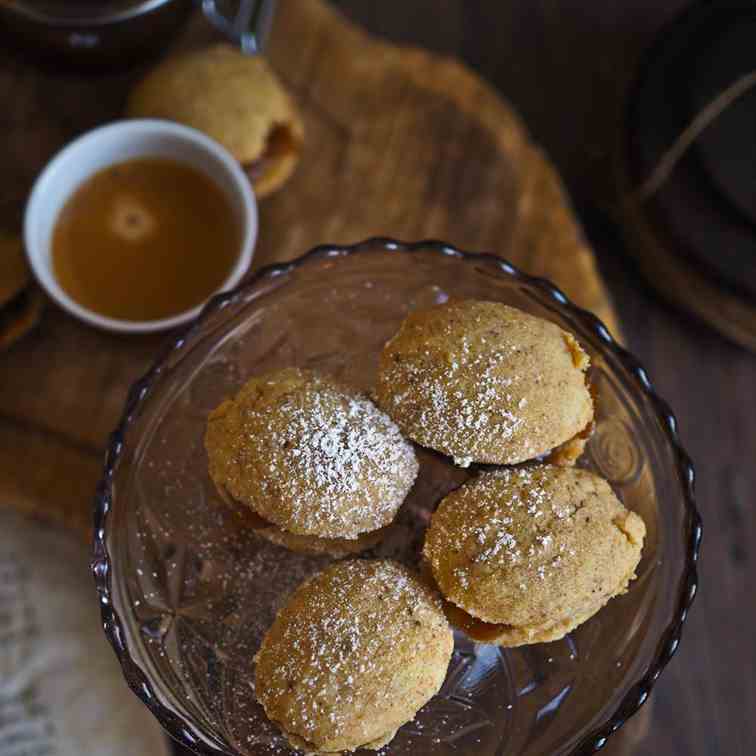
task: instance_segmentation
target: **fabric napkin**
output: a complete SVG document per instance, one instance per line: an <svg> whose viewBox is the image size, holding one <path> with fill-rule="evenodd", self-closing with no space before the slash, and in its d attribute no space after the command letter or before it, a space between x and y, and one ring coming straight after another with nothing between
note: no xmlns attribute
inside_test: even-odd
<svg viewBox="0 0 756 756"><path fill-rule="evenodd" d="M68 535L30 521L14 513L0 510L0 756L168 756L168 740L150 713L126 686L116 659L102 632L93 581L89 572L87 549Z"/></svg>

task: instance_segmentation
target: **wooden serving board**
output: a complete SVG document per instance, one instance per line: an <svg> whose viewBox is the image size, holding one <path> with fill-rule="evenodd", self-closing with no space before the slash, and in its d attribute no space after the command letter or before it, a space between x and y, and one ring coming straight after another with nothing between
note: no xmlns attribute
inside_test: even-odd
<svg viewBox="0 0 756 756"><path fill-rule="evenodd" d="M613 328L617 325L590 250L581 236L558 176L510 107L485 83L461 64L417 49L398 47L372 39L319 0L282 0L268 51L274 66L299 101L306 123L306 144L298 171L283 191L260 204L261 224L255 266L293 258L320 242L349 243L377 234L405 239L440 238L466 249L497 252L530 272L552 278L582 305L594 311ZM38 330L0 357L0 503L89 533L92 500L107 436L118 420L129 385L148 368L164 337L119 337L86 327L50 305ZM44 164L63 144L84 130L120 117L128 90L148 67L119 74L77 75L47 70L0 52L0 101L7 105L1 114L4 138L0 144L0 208L21 199ZM213 38L200 18L194 19L176 45L182 48L197 46Z"/></svg>
<svg viewBox="0 0 756 756"><path fill-rule="evenodd" d="M409 240L436 237L467 249L499 253L529 272L551 278L581 305L596 312L616 333L618 325L592 255L578 228L559 177L539 148L530 141L521 120L494 90L463 65L417 49L394 46L368 36L319 0L281 0L268 52L277 71L297 97L306 121L306 144L299 170L282 192L260 204L261 226L254 266L289 259L322 242L349 243L377 234ZM119 419L128 386L150 366L164 337L123 337L97 332L50 305L39 329L10 351L0 354L0 504L65 525L89 537L92 502L107 436ZM79 75L41 69L0 50L0 125L0 223L18 226L18 210L37 173L60 147L83 131L121 116L128 91L149 66L119 74ZM647 726L649 707L606 750L617 755L633 753ZM195 47L214 38L201 19L194 19L175 47Z"/></svg>

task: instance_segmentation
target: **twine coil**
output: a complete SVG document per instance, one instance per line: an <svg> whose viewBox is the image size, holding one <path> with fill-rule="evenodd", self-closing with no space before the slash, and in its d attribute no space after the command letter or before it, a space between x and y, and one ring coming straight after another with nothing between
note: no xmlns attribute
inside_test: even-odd
<svg viewBox="0 0 756 756"><path fill-rule="evenodd" d="M756 69L738 78L723 91L711 100L691 121L662 155L651 173L631 195L628 199L642 203L655 195L668 179L675 167L702 133L736 101L756 86Z"/></svg>

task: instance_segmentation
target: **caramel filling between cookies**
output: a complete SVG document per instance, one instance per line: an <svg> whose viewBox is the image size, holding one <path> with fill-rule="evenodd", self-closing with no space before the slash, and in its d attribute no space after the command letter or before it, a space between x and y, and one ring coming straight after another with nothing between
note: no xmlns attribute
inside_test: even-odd
<svg viewBox="0 0 756 756"><path fill-rule="evenodd" d="M295 152L296 148L296 142L290 129L286 125L278 124L271 128L266 138L265 146L262 153L258 158L244 163L242 167L247 176L253 183L260 180L270 168L272 163Z"/></svg>
<svg viewBox="0 0 756 756"><path fill-rule="evenodd" d="M593 433L595 426L595 422L592 418L588 423L584 429L567 441L551 450L551 451L545 459L546 463L564 467L574 465L583 452L587 442Z"/></svg>
<svg viewBox="0 0 756 756"><path fill-rule="evenodd" d="M474 640L487 643L496 642L502 635L516 630L515 626L504 624L488 623L473 616L460 607L445 598L433 575L432 569L427 561L423 560L420 566L420 572L424 579L431 585L441 598L443 611L447 619L452 626L464 632Z"/></svg>
<svg viewBox="0 0 756 756"><path fill-rule="evenodd" d="M571 354L574 367L575 367L581 370L586 370L590 361L588 356L582 349L577 341L572 335L563 331L563 337L566 343L568 349Z"/></svg>
<svg viewBox="0 0 756 756"><path fill-rule="evenodd" d="M255 530L259 530L272 529L281 530L278 526L262 517L252 509L239 505L239 509L236 513L239 518L243 520L246 525Z"/></svg>
<svg viewBox="0 0 756 756"><path fill-rule="evenodd" d="M516 629L513 625L488 623L472 616L464 610L444 599L443 604L443 609L446 616L451 625L464 632L474 640L486 643L496 642L502 636Z"/></svg>
<svg viewBox="0 0 756 756"><path fill-rule="evenodd" d="M565 442L554 448L545 458L545 462L559 466L565 467L574 465L583 452L587 443L595 429L595 419L592 417L583 429ZM564 339L571 356L574 367L586 371L589 364L589 358L581 349L577 340L569 334L564 334ZM597 401L597 390L590 380L587 371L584 377L585 385L590 395L594 414Z"/></svg>

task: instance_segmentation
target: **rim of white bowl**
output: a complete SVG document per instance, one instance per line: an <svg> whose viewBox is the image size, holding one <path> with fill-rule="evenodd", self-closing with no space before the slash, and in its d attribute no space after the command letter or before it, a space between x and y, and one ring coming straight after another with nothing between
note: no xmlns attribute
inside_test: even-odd
<svg viewBox="0 0 756 756"><path fill-rule="evenodd" d="M35 181L24 211L23 235L26 254L34 276L45 291L59 306L82 321L99 329L123 333L146 333L167 330L188 322L198 315L208 300L218 293L231 288L238 284L249 267L252 260L258 232L258 214L256 198L250 182L236 159L219 143L199 130L170 121L158 119L123 119L100 126L85 133L71 141L52 157ZM64 291L53 272L51 255L47 255L34 244L33 226L42 206L44 196L59 174L82 150L90 148L92 144L119 132L125 139L151 134L170 136L193 143L213 157L228 173L233 183L233 190L240 196L243 215L242 221L243 231L237 258L233 268L220 286L208 292L206 297L199 305L166 318L144 321L136 321L107 317L82 305ZM81 184L72 184L67 194L67 199ZM109 165L115 164L119 161L115 159Z"/></svg>

